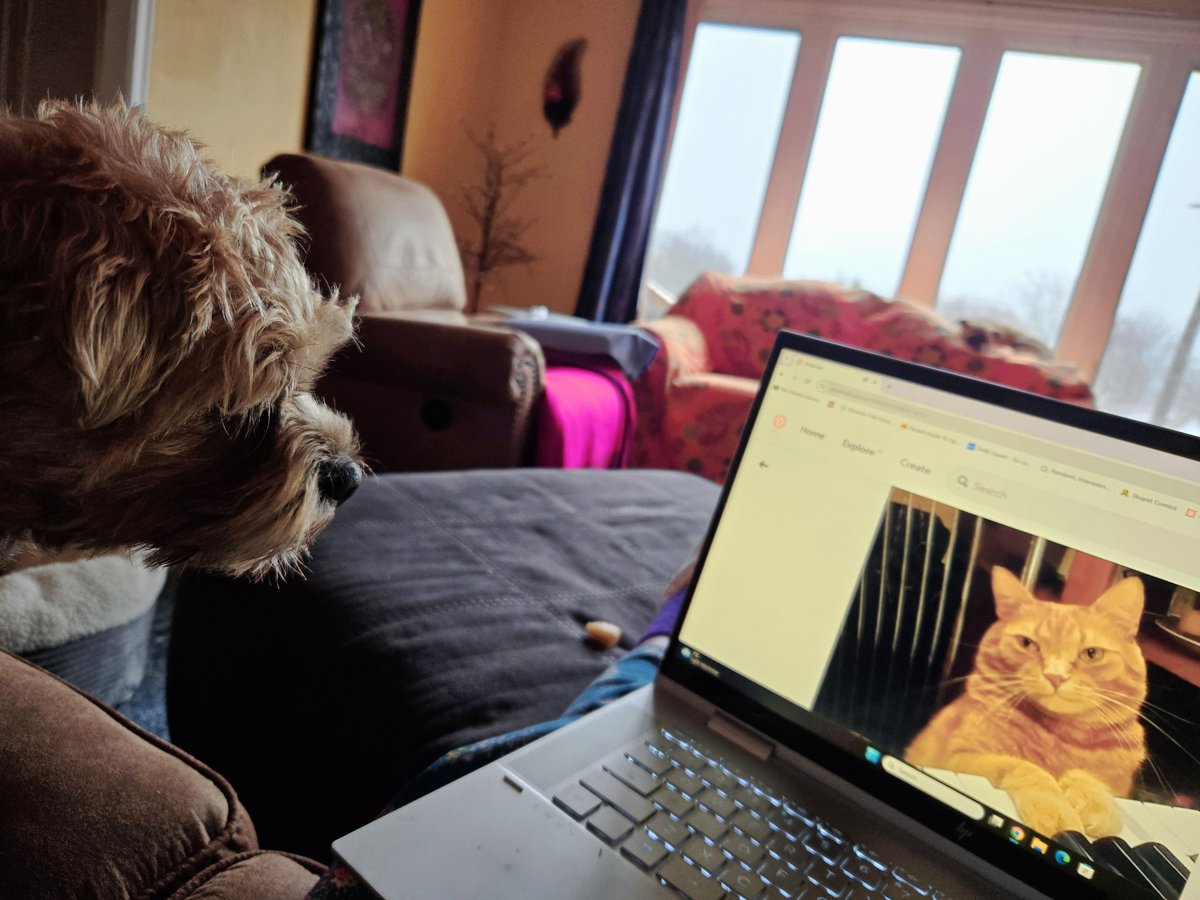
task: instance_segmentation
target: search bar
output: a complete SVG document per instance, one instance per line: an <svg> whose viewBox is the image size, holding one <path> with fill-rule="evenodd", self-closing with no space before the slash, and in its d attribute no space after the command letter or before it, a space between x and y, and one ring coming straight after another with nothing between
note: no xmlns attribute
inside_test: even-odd
<svg viewBox="0 0 1200 900"><path fill-rule="evenodd" d="M923 771L892 756L885 755L882 762L883 769L893 776L951 807L960 813L976 821L982 820L985 815L985 809L979 802L927 774Z"/></svg>
<svg viewBox="0 0 1200 900"><path fill-rule="evenodd" d="M998 476L961 467L952 470L951 476L957 488L973 496L981 496L993 501L1006 503L1022 496L1022 491L1029 489L1027 485L1020 485Z"/></svg>
<svg viewBox="0 0 1200 900"><path fill-rule="evenodd" d="M990 517L987 506L1003 509L999 521L1068 546L1078 547L1081 540L1090 542L1087 552L1110 559L1123 559L1131 554L1148 559L1167 560L1195 560L1196 537L1187 529L1169 528L1149 522L1138 506L1129 506L1130 501L1115 495L1105 497L1105 509L1087 502L1077 495L1093 489L1081 487L1076 496L1030 483L1020 482L967 467L956 467L946 475L951 495L984 504L982 515ZM1190 586L1196 583L1194 566L1170 566L1171 574L1164 567L1162 576ZM1122 524L1123 516L1131 521Z"/></svg>

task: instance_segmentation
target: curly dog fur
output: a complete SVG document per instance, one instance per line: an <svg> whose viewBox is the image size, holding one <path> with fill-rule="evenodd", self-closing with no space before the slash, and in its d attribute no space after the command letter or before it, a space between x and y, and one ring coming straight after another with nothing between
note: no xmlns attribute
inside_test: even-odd
<svg viewBox="0 0 1200 900"><path fill-rule="evenodd" d="M218 171L185 135L153 125L140 110L45 103L31 119L0 113L0 571L21 549L75 547L95 552L138 547L150 549L153 561L258 575L298 567L306 547L361 478L356 439L349 422L314 398L310 390L331 354L352 337L354 301L320 294L301 264L296 245L301 229L288 215L288 197L278 186L231 177Z"/></svg>

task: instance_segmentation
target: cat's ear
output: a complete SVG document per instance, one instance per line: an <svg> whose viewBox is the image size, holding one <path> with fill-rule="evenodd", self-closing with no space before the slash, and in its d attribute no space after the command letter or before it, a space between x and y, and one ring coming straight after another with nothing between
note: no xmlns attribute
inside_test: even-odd
<svg viewBox="0 0 1200 900"><path fill-rule="evenodd" d="M1144 606L1144 589L1142 581L1135 577L1128 577L1109 588L1093 602L1091 609L1096 613L1102 616L1123 634L1131 637L1136 634L1139 628Z"/></svg>
<svg viewBox="0 0 1200 900"><path fill-rule="evenodd" d="M1009 620L1017 617L1034 599L1029 593L1019 579L1008 570L1000 566L992 567L992 589L998 617L1002 620Z"/></svg>

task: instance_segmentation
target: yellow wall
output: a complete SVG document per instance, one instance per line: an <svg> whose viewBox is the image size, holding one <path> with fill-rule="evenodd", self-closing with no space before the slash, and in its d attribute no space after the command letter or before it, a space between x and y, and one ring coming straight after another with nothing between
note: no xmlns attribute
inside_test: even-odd
<svg viewBox="0 0 1200 900"><path fill-rule="evenodd" d="M533 161L546 167L546 178L527 186L512 212L532 222L525 241L537 262L503 270L484 296L484 303L543 304L567 313L573 310L585 261L640 0L424 0L410 97L402 171L430 185L443 200L458 234L467 234L472 226L457 204L462 185L481 173L480 158L465 136L465 123L481 133L493 121L502 143L532 138ZM148 107L155 119L186 130L209 146L209 155L229 171L252 176L272 154L302 148L317 0L159 0L156 11ZM582 60L582 98L571 124L555 140L541 115L542 80L558 46L575 37L586 37L590 44Z"/></svg>
<svg viewBox="0 0 1200 900"><path fill-rule="evenodd" d="M208 146L207 154L227 171L254 177L263 163L277 152L299 150L302 145L317 0L160 0L156 4L147 107L153 119L184 130Z"/></svg>
<svg viewBox="0 0 1200 900"><path fill-rule="evenodd" d="M405 174L430 185L446 205L457 234L473 236L473 226L457 202L464 182L477 179L482 171L481 158L465 136L464 123L480 133L495 122L498 142L512 144L530 138L531 162L545 166L545 178L530 183L519 196L512 215L532 222L526 233L525 247L539 258L531 265L505 268L483 295L483 304L544 305L564 313L573 311L583 272L640 3L636 0L426 0L423 6L402 168ZM562 43L583 36L590 43L583 57L581 100L570 123L555 140L541 113L542 84L548 66Z"/></svg>

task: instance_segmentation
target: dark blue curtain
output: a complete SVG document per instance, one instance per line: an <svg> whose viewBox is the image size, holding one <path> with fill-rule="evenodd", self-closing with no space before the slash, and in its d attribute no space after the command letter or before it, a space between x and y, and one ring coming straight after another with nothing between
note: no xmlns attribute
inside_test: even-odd
<svg viewBox="0 0 1200 900"><path fill-rule="evenodd" d="M657 194L664 170L670 118L680 71L687 0L643 0L626 74L626 78L598 212L576 310L578 316L595 321L628 322L636 316L638 295Z"/></svg>

